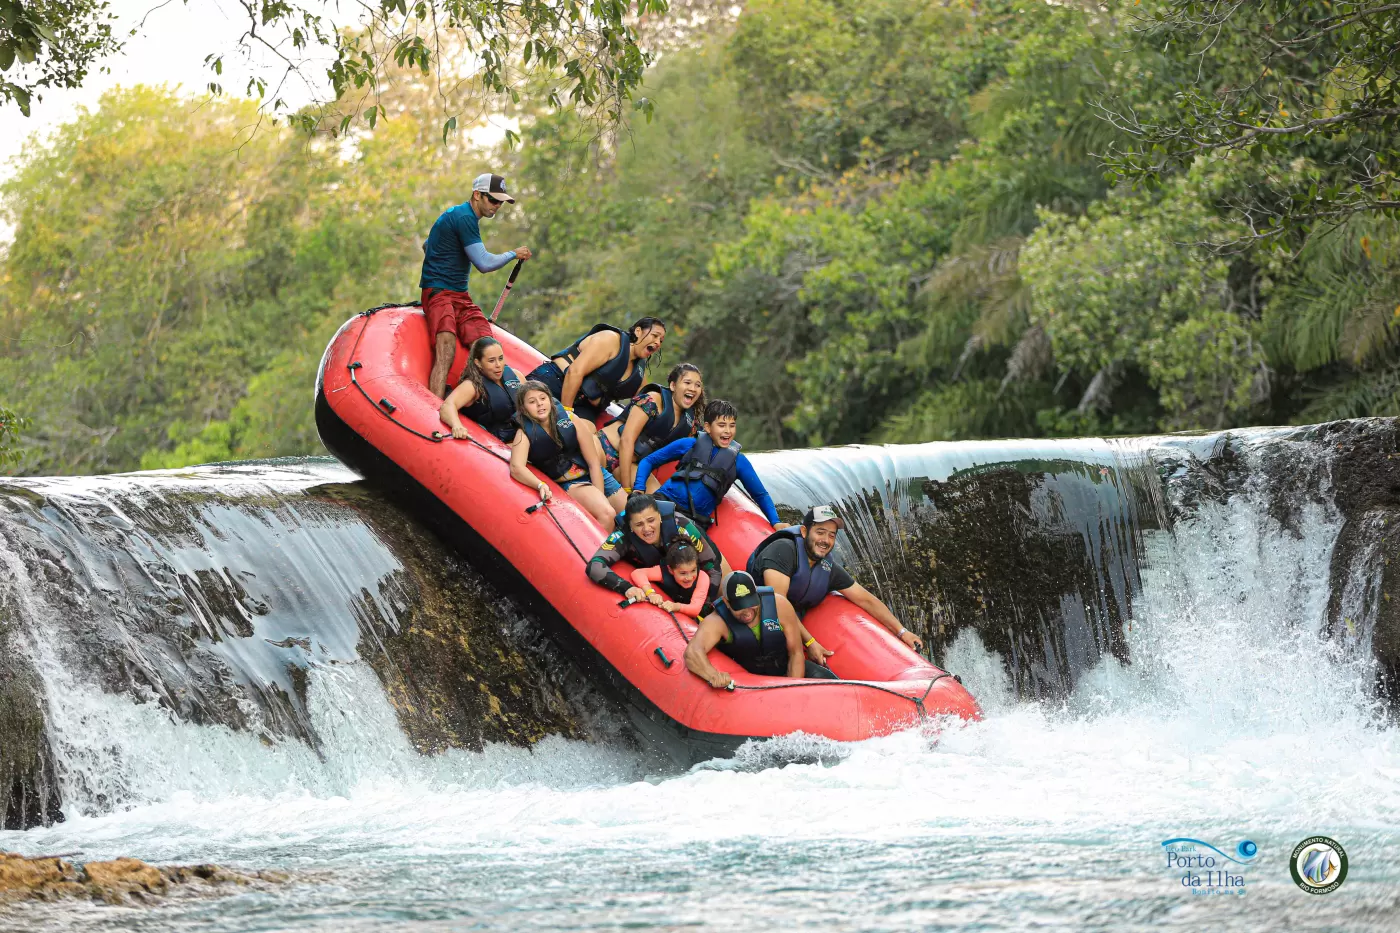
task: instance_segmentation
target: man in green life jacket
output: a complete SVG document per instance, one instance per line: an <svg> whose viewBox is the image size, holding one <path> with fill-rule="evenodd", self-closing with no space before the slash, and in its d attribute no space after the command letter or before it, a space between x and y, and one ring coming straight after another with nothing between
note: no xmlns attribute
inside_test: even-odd
<svg viewBox="0 0 1400 933"><path fill-rule="evenodd" d="M832 671L806 659L802 646L801 627L795 611L786 598L767 587L759 587L746 571L734 571L725 576L721 586L721 597L715 600L700 620L698 631L687 647L684 656L687 669L718 689L728 688L733 680L728 673L717 669L709 662L709 652L717 647L750 673L758 675L836 679Z"/></svg>

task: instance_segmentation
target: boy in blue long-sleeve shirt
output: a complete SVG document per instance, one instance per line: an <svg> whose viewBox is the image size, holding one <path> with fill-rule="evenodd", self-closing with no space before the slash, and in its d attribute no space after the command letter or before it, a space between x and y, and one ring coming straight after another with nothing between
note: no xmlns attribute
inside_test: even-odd
<svg viewBox="0 0 1400 933"><path fill-rule="evenodd" d="M653 471L665 463L680 461L674 474L653 495L670 501L692 518L706 526L713 521L715 509L733 483L740 482L770 522L779 528L786 527L778 518L772 499L734 438L737 428L737 411L731 403L717 399L707 403L704 414L705 430L699 437L679 439L657 450L642 460L638 467L634 483L635 490L645 490L648 478Z"/></svg>

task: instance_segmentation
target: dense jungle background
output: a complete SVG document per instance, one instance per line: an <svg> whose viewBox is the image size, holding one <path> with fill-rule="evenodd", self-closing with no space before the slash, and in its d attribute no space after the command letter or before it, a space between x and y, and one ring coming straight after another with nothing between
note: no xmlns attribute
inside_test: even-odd
<svg viewBox="0 0 1400 933"><path fill-rule="evenodd" d="M671 325L661 369L686 358L703 366L708 390L741 406L741 437L750 448L1015 436L1101 435L1400 414L1400 233L1394 180L1396 53L1388 27L1359 34L1324 3L1292 4L1303 32L1275 29L1283 3L1258 3L1204 44L1209 22L1144 22L1137 2L1047 4L1036 0L751 0L742 8L700 3L640 31L656 57L642 88L649 106L610 126L571 110L493 97L468 80L448 88L412 69L382 75L382 115L373 125L319 120L314 133L261 117L256 102L145 86L117 91L50 138L31 142L0 194L13 237L0 256L0 455L13 473L95 473L320 452L310 406L315 369L327 340L349 315L378 303L416 299L422 240L439 212L466 199L473 175L491 169L508 176L520 201L482 228L489 249L535 249L503 316L510 327L550 351L596 322L659 315ZM506 117L520 136L443 130L446 112ZM472 276L474 297L490 310L505 274ZM1294 125L1288 108L1302 108L1303 130L1251 132L1261 106L1274 126ZM1218 122L1238 105L1244 139Z"/></svg>

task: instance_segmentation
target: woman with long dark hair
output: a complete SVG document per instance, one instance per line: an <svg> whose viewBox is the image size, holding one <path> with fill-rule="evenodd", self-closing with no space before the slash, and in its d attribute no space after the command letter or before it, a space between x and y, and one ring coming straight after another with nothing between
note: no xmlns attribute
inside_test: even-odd
<svg viewBox="0 0 1400 933"><path fill-rule="evenodd" d="M538 479L528 468L534 466L559 485L607 529L613 527L616 514L626 503L626 494L614 478L602 466L602 455L593 425L582 419L577 419L562 408L543 384L527 379L517 392L515 418L518 429L511 443L510 474L515 480L537 491L543 502L553 498L548 484Z"/></svg>
<svg viewBox="0 0 1400 933"><path fill-rule="evenodd" d="M499 341L492 337L480 337L473 343L460 383L446 398L440 408L440 418L450 427L453 438L466 439L470 436L458 413L466 415L504 443L510 444L519 428L514 419L516 394L523 380L506 364L504 351Z"/></svg>
<svg viewBox="0 0 1400 933"><path fill-rule="evenodd" d="M631 400L621 416L603 428L599 434L607 465L624 487L631 487L638 462L654 451L676 440L695 436L699 425L699 414L704 408L704 386L701 371L692 363L680 363L668 375L666 385L648 384ZM660 483L653 478L649 482L653 488Z"/></svg>
<svg viewBox="0 0 1400 933"><path fill-rule="evenodd" d="M604 540L587 565L587 574L592 581L630 599L639 600L647 598L645 590L614 572L612 568L617 561L627 560L637 569L659 566L674 543L686 544L696 549L699 571L708 576L711 593L717 588L723 570L721 557L710 541L690 519L669 502L660 502L646 493L635 493L626 499L625 506L617 521L617 529Z"/></svg>
<svg viewBox="0 0 1400 933"><path fill-rule="evenodd" d="M642 317L625 331L601 322L568 347L556 353L530 373L528 378L543 383L568 411L595 424L612 401L632 398L644 384L647 362L661 347L666 331L665 323L656 317Z"/></svg>

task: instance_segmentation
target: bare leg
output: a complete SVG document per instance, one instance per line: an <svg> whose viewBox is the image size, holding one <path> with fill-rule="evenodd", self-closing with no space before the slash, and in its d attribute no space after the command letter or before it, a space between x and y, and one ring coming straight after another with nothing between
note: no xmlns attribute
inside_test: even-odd
<svg viewBox="0 0 1400 933"><path fill-rule="evenodd" d="M611 530L614 524L616 513L608 501L598 489L591 484L580 483L571 487L568 491L569 495L582 506L606 529Z"/></svg>
<svg viewBox="0 0 1400 933"><path fill-rule="evenodd" d="M654 474L650 474L648 478L646 492L650 494L655 492L662 484Z"/></svg>
<svg viewBox="0 0 1400 933"><path fill-rule="evenodd" d="M625 486L623 489L615 493L607 499L610 506L619 514L623 512L625 508L628 496Z"/></svg>
<svg viewBox="0 0 1400 933"><path fill-rule="evenodd" d="M438 398L444 398L446 394L446 384L450 368L456 353L457 339L455 333L444 331L437 334L434 339L435 357L428 384L430 391Z"/></svg>

